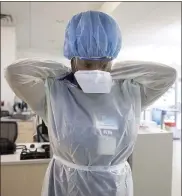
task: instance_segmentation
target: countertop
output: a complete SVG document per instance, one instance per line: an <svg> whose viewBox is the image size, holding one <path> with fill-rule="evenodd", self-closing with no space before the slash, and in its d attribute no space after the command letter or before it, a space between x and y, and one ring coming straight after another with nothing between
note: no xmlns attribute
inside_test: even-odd
<svg viewBox="0 0 182 196"><path fill-rule="evenodd" d="M7 155L1 155L1 164L2 166L5 165L23 164L36 164L49 163L50 161L50 159L38 159L24 160L20 160L20 154L22 150L23 149L19 149L17 150L16 150L15 154ZM34 150L36 149L34 148L38 148L38 151L41 151L42 150L41 147L42 144L47 144L49 143L18 143L16 144L17 146L21 145L25 145L29 150L30 148L30 144L34 144L35 146L36 147L31 149Z"/></svg>

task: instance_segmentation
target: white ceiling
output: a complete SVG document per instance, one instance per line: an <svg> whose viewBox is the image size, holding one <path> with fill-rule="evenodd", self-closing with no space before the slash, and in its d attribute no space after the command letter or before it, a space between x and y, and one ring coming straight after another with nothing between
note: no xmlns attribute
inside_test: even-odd
<svg viewBox="0 0 182 196"><path fill-rule="evenodd" d="M128 48L138 46L146 46L151 45L181 48L181 2L120 2L122 3L110 2L106 3L102 2L1 2L1 13L12 14L16 26L17 40L17 47L20 49L36 48L37 49L51 51L58 51L62 52L62 50L64 39L64 30L69 19L75 14L82 11L91 10L100 10L108 12L117 20L121 28L123 37L123 47Z"/></svg>
<svg viewBox="0 0 182 196"><path fill-rule="evenodd" d="M178 46L178 48L181 43L181 3L179 2L129 2L125 3L121 3L116 9L113 13L113 15L119 23L122 31L124 47L138 45L149 45L153 44L164 45L170 46L168 45Z"/></svg>
<svg viewBox="0 0 182 196"><path fill-rule="evenodd" d="M83 11L91 9L99 9L102 3L94 2L1 2L1 13L12 14L15 21L14 22L17 28L17 45L19 49L26 48L33 48L55 50L60 50L63 44L64 36L64 31L67 23L73 14Z"/></svg>

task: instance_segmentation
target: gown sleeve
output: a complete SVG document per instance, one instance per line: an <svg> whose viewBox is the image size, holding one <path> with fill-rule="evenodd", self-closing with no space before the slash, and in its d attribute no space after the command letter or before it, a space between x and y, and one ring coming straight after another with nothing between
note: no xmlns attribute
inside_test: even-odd
<svg viewBox="0 0 182 196"><path fill-rule="evenodd" d="M113 79L122 80L130 80L134 83L135 83L139 84L140 88L141 100L141 106L142 110L143 110L154 102L159 98L172 86L176 79L177 75L176 69L160 63L149 62L139 61L127 61L123 62L119 62L115 64L112 69L111 74L113 78Z"/></svg>
<svg viewBox="0 0 182 196"><path fill-rule="evenodd" d="M46 103L45 88L44 83L47 78L50 77L54 78L60 76L65 75L69 72L69 68L62 64L61 63L49 60L39 59L23 59L16 62L15 62L7 67L5 71L5 77L9 85L14 92L17 96L28 104L32 110L36 112L46 123L47 121L46 116Z"/></svg>

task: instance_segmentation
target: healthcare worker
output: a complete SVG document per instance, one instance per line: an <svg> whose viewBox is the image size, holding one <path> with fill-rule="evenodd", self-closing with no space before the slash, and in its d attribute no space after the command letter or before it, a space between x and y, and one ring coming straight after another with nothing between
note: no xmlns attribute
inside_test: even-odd
<svg viewBox="0 0 182 196"><path fill-rule="evenodd" d="M104 13L95 11L87 11L74 16L68 24L65 34L64 53L65 57L69 59L71 64L71 70L63 64L49 60L31 59L25 59L14 63L8 67L5 73L8 83L18 97L22 99L45 121L49 128L49 134L51 146L53 150L53 156L46 173L42 192L42 196L133 196L133 189L131 169L127 161L133 150L137 137L140 121L140 115L142 110L151 104L169 89L176 79L176 73L175 69L159 63L136 61L130 61L120 62L112 66L113 59L115 59L120 51L122 43L120 28L113 18Z"/></svg>

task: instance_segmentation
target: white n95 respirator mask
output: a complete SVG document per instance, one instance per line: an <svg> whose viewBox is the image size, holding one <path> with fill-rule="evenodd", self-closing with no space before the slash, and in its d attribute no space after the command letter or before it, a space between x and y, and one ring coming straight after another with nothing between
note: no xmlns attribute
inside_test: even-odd
<svg viewBox="0 0 182 196"><path fill-rule="evenodd" d="M84 93L110 93L112 85L112 78L109 72L102 71L98 70L94 70L92 71L78 71L74 74L76 79L78 83L82 89Z"/></svg>

